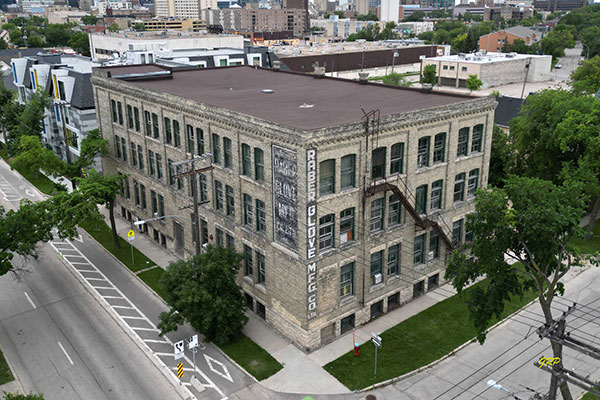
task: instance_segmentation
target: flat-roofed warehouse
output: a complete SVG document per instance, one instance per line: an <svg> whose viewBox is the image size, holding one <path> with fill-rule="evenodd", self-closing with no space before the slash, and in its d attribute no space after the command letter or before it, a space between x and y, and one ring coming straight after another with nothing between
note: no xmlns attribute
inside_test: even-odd
<svg viewBox="0 0 600 400"><path fill-rule="evenodd" d="M465 231L465 215L473 211L475 189L487 185L495 99L437 93L246 66L182 71L146 65L96 68L93 74L99 124L111 147L103 162L104 169L129 175L123 195L118 197L118 210L129 220L178 215L145 224L142 229L159 243L186 258L195 253L192 208L182 208L192 204L192 182L198 185L200 205L199 241L203 244L231 246L246 256L238 278L250 308L301 347L312 351L332 339L440 285L450 247L469 239L471 233ZM180 171L172 163L210 152L214 168L193 177L173 178Z"/></svg>

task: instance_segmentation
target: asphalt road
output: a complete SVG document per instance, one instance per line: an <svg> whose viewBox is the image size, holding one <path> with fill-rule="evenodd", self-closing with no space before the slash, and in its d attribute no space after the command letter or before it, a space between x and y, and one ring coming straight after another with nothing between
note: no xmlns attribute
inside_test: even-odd
<svg viewBox="0 0 600 400"><path fill-rule="evenodd" d="M556 68L552 71L553 77L555 81L569 81L571 72L575 70L578 66L578 63L582 57L581 55L582 49L582 45L578 42L575 47L571 49L565 49L565 56L559 59L558 64L562 65L560 69L556 69Z"/></svg>

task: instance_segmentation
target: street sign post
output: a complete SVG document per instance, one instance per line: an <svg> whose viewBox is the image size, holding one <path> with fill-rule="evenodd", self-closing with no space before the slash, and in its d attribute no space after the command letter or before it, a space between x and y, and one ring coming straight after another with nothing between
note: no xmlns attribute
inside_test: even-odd
<svg viewBox="0 0 600 400"><path fill-rule="evenodd" d="M195 355L197 351L198 346L199 348L198 336L199 335L195 334L194 335L186 339L186 341L188 345L188 349L192 351L193 355L193 359L194 377L196 374Z"/></svg>
<svg viewBox="0 0 600 400"><path fill-rule="evenodd" d="M377 366L377 353L382 344L382 338L375 333L372 332L371 340L374 345L375 349L374 371L374 376L376 376Z"/></svg>
<svg viewBox="0 0 600 400"><path fill-rule="evenodd" d="M184 349L185 351L184 345L184 341L182 340L175 343L174 344L174 359L176 360L180 359L184 357Z"/></svg>
<svg viewBox="0 0 600 400"><path fill-rule="evenodd" d="M130 229L127 235L128 236L128 240L130 243L132 260L132 264L135 264L134 257L134 252L132 243L135 238L135 233L134 231Z"/></svg>

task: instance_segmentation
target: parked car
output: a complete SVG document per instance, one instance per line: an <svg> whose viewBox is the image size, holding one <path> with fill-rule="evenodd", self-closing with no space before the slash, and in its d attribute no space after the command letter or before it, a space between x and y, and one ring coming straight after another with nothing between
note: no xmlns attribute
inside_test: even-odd
<svg viewBox="0 0 600 400"><path fill-rule="evenodd" d="M561 64L556 64L555 67L555 69L561 69L562 68Z"/></svg>

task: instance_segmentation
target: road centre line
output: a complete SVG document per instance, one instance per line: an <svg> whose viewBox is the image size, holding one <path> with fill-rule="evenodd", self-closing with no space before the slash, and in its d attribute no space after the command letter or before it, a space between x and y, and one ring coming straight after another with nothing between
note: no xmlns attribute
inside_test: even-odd
<svg viewBox="0 0 600 400"><path fill-rule="evenodd" d="M24 292L24 294L27 299L32 306L34 310L35 309L37 308L36 306L30 297L27 293L28 292Z"/></svg>
<svg viewBox="0 0 600 400"><path fill-rule="evenodd" d="M63 352L67 358L71 365L75 365L74 364L71 358L68 354L63 346L59 340L58 342L57 342Z"/></svg>

